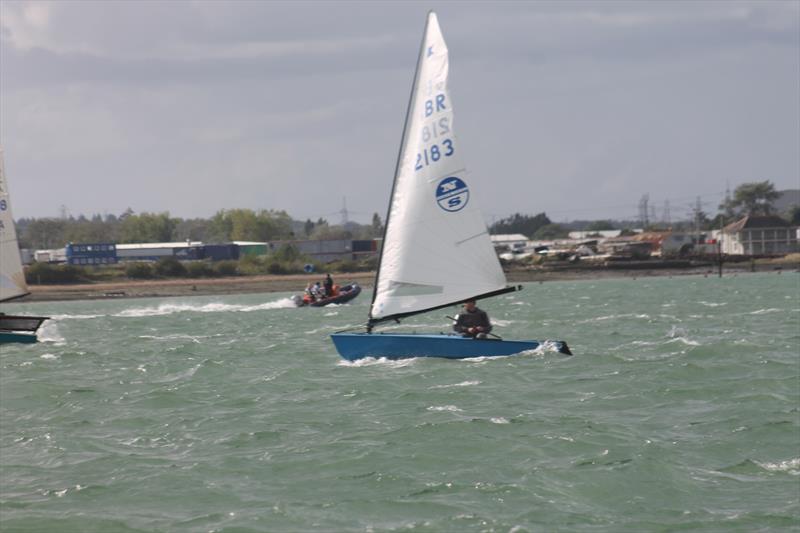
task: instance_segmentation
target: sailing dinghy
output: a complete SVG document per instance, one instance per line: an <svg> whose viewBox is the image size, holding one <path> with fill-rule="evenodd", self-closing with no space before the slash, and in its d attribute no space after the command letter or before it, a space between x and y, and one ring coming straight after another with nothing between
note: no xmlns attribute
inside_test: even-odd
<svg viewBox="0 0 800 533"><path fill-rule="evenodd" d="M479 210L469 185L471 177L465 169L454 128L453 109L448 90L448 53L435 12L429 12L419 55L397 163L372 301L365 333L339 332L330 336L343 359L433 357L458 358L512 355L536 349L545 342L563 354L571 354L564 341L512 341L497 339L478 340L454 334L412 334L374 333L372 328L381 323L447 307L472 299L481 299L521 289L508 285L491 242L483 216Z"/></svg>
<svg viewBox="0 0 800 533"><path fill-rule="evenodd" d="M14 222L12 214L4 168L3 153L0 147L0 303L15 299L29 294L25 280ZM33 343L37 341L36 332L40 326L48 317L22 316L8 315L0 312L0 344L11 343Z"/></svg>

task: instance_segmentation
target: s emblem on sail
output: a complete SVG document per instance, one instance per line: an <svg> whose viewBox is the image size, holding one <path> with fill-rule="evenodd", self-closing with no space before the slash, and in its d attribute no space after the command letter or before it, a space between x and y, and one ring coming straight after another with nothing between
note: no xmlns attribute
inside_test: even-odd
<svg viewBox="0 0 800 533"><path fill-rule="evenodd" d="M469 190L465 182L458 177L452 176L442 179L439 183L436 189L436 200L439 206L444 210L450 212L456 212L464 208L469 200Z"/></svg>

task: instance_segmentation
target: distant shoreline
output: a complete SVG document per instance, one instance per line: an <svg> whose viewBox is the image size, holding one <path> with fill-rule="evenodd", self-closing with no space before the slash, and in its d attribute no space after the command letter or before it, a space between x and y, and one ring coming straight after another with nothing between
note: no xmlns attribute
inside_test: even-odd
<svg viewBox="0 0 800 533"><path fill-rule="evenodd" d="M201 296L285 292L301 293L307 284L321 279L321 274L298 274L294 275L265 275L216 278L152 280L131 280L118 282L56 285L33 285L29 287L30 295L17 301L21 303L55 301L158 297ZM595 279L688 276L718 276L718 266L713 264L684 264L677 266L663 262L623 262L608 266L595 266L580 264L544 268L512 269L506 273L509 283L591 280ZM756 263L744 262L723 264L723 275L728 276L754 272L800 272L800 262L760 262ZM333 275L337 283L357 282L368 292L372 290L375 272L359 272L355 273L340 273Z"/></svg>

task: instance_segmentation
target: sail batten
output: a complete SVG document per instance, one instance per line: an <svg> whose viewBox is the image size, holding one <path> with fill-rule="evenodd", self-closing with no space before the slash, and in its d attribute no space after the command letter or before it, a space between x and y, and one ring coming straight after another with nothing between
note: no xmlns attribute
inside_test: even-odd
<svg viewBox="0 0 800 533"><path fill-rule="evenodd" d="M448 86L449 56L435 13L431 12L428 16L419 55L393 184L382 249L369 317L371 323L445 307L476 296L504 290L506 280L491 243L485 222L473 194L473 177L467 172L455 131L453 108Z"/></svg>
<svg viewBox="0 0 800 533"><path fill-rule="evenodd" d="M3 151L0 147L0 302L11 300L29 294L23 270L14 221L11 209L9 194L5 173Z"/></svg>

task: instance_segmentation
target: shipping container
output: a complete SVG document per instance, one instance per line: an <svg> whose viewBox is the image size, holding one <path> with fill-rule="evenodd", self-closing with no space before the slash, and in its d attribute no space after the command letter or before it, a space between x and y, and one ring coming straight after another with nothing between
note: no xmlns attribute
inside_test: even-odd
<svg viewBox="0 0 800 533"><path fill-rule="evenodd" d="M113 243L68 243L65 249L67 262L72 265L99 265L116 264L118 260L116 252L116 245Z"/></svg>
<svg viewBox="0 0 800 533"><path fill-rule="evenodd" d="M167 257L172 257L188 259L198 255L197 248L202 249L202 242L196 241L188 241L184 242L150 243L124 244L118 244L116 247L118 260L132 260L139 261L146 260L155 261ZM203 257L197 257L199 260Z"/></svg>
<svg viewBox="0 0 800 533"><path fill-rule="evenodd" d="M236 244L212 244L203 246L204 254L204 258L214 261L225 260L236 260L240 257L239 248Z"/></svg>

